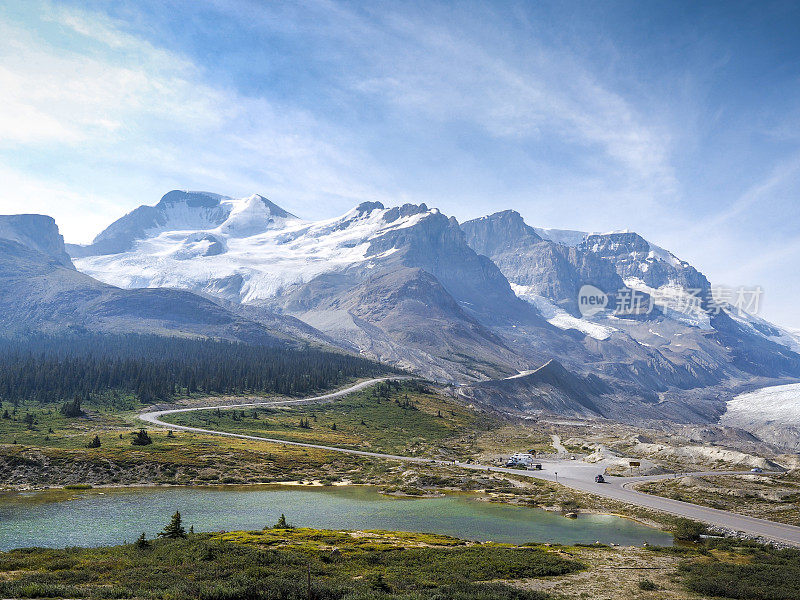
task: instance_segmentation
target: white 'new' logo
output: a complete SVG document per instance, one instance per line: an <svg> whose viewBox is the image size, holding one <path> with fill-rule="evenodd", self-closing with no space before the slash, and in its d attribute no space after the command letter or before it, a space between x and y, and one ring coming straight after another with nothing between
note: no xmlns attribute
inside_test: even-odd
<svg viewBox="0 0 800 600"><path fill-rule="evenodd" d="M609 298L602 290L592 285L582 285L579 291L578 298L578 305L581 315L585 317L590 317L605 309L608 304Z"/></svg>

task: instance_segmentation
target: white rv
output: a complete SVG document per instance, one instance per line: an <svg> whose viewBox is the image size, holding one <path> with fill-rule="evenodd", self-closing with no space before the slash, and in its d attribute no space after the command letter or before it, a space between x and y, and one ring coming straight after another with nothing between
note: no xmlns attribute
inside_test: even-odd
<svg viewBox="0 0 800 600"><path fill-rule="evenodd" d="M519 453L519 452L512 455L509 459L507 465L510 466L519 465L527 467L531 465L535 461L534 456L530 453Z"/></svg>

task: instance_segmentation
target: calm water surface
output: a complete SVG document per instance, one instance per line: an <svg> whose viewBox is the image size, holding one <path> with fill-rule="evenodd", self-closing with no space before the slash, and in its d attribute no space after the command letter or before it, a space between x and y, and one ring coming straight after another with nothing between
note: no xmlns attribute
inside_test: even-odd
<svg viewBox="0 0 800 600"><path fill-rule="evenodd" d="M382 496L373 488L357 486L306 488L270 486L99 489L82 491L13 492L0 493L0 550L34 546L56 547L110 545L133 541L143 530L150 538L161 530L175 511L180 509L186 528L193 524L195 531L253 530L274 524L282 512L294 525L336 529L380 529L447 534L465 539L514 543L534 542L589 543L596 541L626 545L658 544L672 545L671 535L619 517L604 515L589 515L573 520L543 510L484 502L465 494L426 499L400 499Z"/></svg>

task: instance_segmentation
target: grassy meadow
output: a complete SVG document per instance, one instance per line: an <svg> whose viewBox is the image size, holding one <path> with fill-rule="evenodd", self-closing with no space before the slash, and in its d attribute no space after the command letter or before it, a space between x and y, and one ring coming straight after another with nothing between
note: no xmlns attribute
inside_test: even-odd
<svg viewBox="0 0 800 600"><path fill-rule="evenodd" d="M177 424L287 440L408 455L442 456L465 459L471 456L477 434L499 426L498 420L417 385L401 385L396 388L376 386L327 403L266 408L262 407L200 411L167 415L163 420Z"/></svg>

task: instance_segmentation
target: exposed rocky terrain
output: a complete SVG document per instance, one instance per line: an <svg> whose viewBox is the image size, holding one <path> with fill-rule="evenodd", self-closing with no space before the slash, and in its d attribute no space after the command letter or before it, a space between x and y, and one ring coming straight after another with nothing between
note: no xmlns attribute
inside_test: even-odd
<svg viewBox="0 0 800 600"><path fill-rule="evenodd" d="M40 330L76 327L110 330L159 331L268 343L268 337L309 340L336 345L400 366L439 381L459 385L460 396L515 412L573 414L643 423L662 419L691 423L713 423L725 412L727 399L754 386L797 381L800 371L797 339L784 330L708 299L710 283L696 268L631 231L596 234L536 229L510 210L462 224L423 204L387 208L379 203L364 203L340 217L316 222L299 219L258 194L239 200L209 193L173 191L153 206L142 206L111 225L88 246L68 246L77 270L63 256L64 246L44 224L38 241L28 219L0 229L8 247L2 271L15 298L6 321L21 331L33 324ZM582 313L578 295L585 284L608 296L606 309L589 317ZM617 313L631 290L640 294L646 310Z"/></svg>

